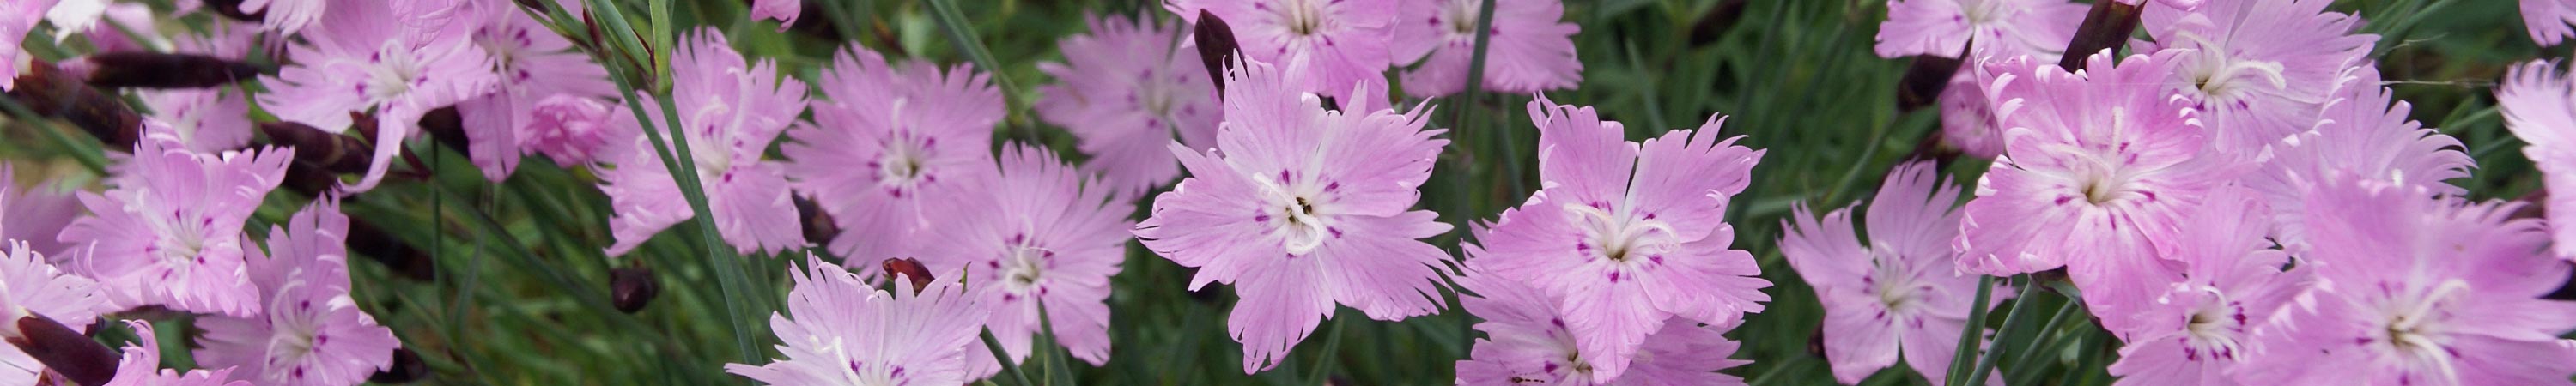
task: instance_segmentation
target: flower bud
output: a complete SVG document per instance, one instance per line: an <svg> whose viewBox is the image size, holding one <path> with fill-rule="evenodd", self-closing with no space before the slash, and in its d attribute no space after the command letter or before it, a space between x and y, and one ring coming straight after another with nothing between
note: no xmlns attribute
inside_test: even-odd
<svg viewBox="0 0 2576 386"><path fill-rule="evenodd" d="M820 208L818 203L804 196L795 196L794 201L799 213L804 237L808 240L823 242L834 239L840 232L831 215Z"/></svg>
<svg viewBox="0 0 2576 386"><path fill-rule="evenodd" d="M928 269L916 260L909 258L885 259L881 264L888 278L891 279L899 275L908 278L917 294L935 280Z"/></svg>
<svg viewBox="0 0 2576 386"><path fill-rule="evenodd" d="M623 113L611 109L610 105L594 98L566 95L554 95L533 105L525 136L521 138L523 149L543 154L562 165L569 166L595 161L608 142L614 113Z"/></svg>
<svg viewBox="0 0 2576 386"><path fill-rule="evenodd" d="M206 55L141 52L102 52L62 62L59 66L65 73L84 80L90 86L104 88L180 89L218 87L257 77L262 73L261 68L250 64Z"/></svg>
<svg viewBox="0 0 2576 386"><path fill-rule="evenodd" d="M271 144L295 148L296 163L311 165L320 171L336 173L364 173L369 166L372 148L358 138L329 132L305 124L286 121L258 123L258 128ZM362 120L361 126L372 125L371 120Z"/></svg>
<svg viewBox="0 0 2576 386"><path fill-rule="evenodd" d="M2140 5L2124 4L2119 1L2098 1L2090 8L2062 56L2059 64L2061 68L2071 72L2083 69L2089 56L2107 49L2116 52L2125 45L2140 24L2142 9Z"/></svg>
<svg viewBox="0 0 2576 386"><path fill-rule="evenodd" d="M1219 95L1223 95L1225 87L1225 66L1233 61L1239 50L1239 44L1230 27L1220 18L1205 10L1201 10L1197 17L1193 35L1201 58Z"/></svg>
<svg viewBox="0 0 2576 386"><path fill-rule="evenodd" d="M94 89L80 78L76 77L49 63L35 60L15 81L15 87L6 95L41 116L62 118L102 141L108 149L132 149L142 137L142 117L117 98Z"/></svg>
<svg viewBox="0 0 2576 386"><path fill-rule="evenodd" d="M438 273L433 258L428 254L392 236L370 222L357 218L350 218L347 239L351 252L365 256L386 266L395 273L407 278L423 281L434 281Z"/></svg>
<svg viewBox="0 0 2576 386"><path fill-rule="evenodd" d="M29 314L17 320L7 331L0 331L0 336L5 336L7 341L54 372L78 384L87 385L103 385L114 378L119 366L120 354L115 350L101 344L80 332L42 315Z"/></svg>
<svg viewBox="0 0 2576 386"><path fill-rule="evenodd" d="M371 383L386 384L394 384L414 382L426 378L429 373L429 368L418 353L408 348L397 348L393 353L393 361L389 367L371 375L367 381Z"/></svg>
<svg viewBox="0 0 2576 386"><path fill-rule="evenodd" d="M640 266L611 269L611 299L617 309L623 312L634 313L639 311L658 295L658 284L651 268Z"/></svg>

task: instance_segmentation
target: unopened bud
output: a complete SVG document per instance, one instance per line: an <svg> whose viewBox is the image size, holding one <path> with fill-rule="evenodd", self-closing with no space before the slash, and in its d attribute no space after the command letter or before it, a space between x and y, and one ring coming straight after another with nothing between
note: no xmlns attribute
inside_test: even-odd
<svg viewBox="0 0 2576 386"><path fill-rule="evenodd" d="M909 258L885 259L881 264L888 278L892 279L898 276L908 278L916 294L926 288L935 280L930 271L917 260Z"/></svg>
<svg viewBox="0 0 2576 386"><path fill-rule="evenodd" d="M1212 13L1202 9L1196 19L1193 35L1200 57L1219 95L1222 95L1225 88L1225 68L1238 54L1239 44L1230 28L1223 20Z"/></svg>
<svg viewBox="0 0 2576 386"><path fill-rule="evenodd" d="M634 313L639 311L658 295L659 287L650 268L641 266L618 268L611 270L611 299L617 309L623 312Z"/></svg>
<svg viewBox="0 0 2576 386"><path fill-rule="evenodd" d="M100 140L109 149L132 149L141 139L142 117L120 100L90 86L82 79L65 72L49 63L34 60L15 81L15 88L6 95L41 116L62 118Z"/></svg>
<svg viewBox="0 0 2576 386"><path fill-rule="evenodd" d="M427 111L416 122L423 132L440 144L471 157L470 139L463 128L463 118L457 107L452 105Z"/></svg>
<svg viewBox="0 0 2576 386"><path fill-rule="evenodd" d="M1721 0L1698 18L1689 30L1688 41L1691 47L1700 47L1717 41L1723 33L1733 28L1741 18L1744 9L1749 2L1744 0Z"/></svg>
<svg viewBox="0 0 2576 386"><path fill-rule="evenodd" d="M798 196L793 199L797 209L801 216L802 232L806 239L818 242L825 242L836 237L840 232L833 217L827 212L821 209L818 204L812 200L802 196Z"/></svg>
<svg viewBox="0 0 2576 386"><path fill-rule="evenodd" d="M423 281L434 281L438 273L433 258L428 254L392 236L370 222L356 218L350 218L347 239L351 251L383 264L396 273L407 278Z"/></svg>
<svg viewBox="0 0 2576 386"><path fill-rule="evenodd" d="M2140 5L2123 4L2119 1L2096 1L2089 10L2063 54L2059 64L2062 69L2071 72L2084 69L2088 57L2107 49L2115 53L2125 45L2139 25L2142 9Z"/></svg>
<svg viewBox="0 0 2576 386"><path fill-rule="evenodd" d="M65 61L58 66L67 73L83 79L93 87L114 88L181 89L217 87L259 77L261 69L250 64L206 55L141 52L103 52Z"/></svg>
<svg viewBox="0 0 2576 386"><path fill-rule="evenodd" d="M393 353L393 360L390 366L371 375L367 381L372 383L385 384L394 384L414 382L425 378L429 373L429 368L418 353L408 348L397 348Z"/></svg>
<svg viewBox="0 0 2576 386"><path fill-rule="evenodd" d="M1897 97L1899 111L1913 111L1938 103L1939 97L1950 84L1963 64L1962 59L1925 55L1916 55L1901 79Z"/></svg>
<svg viewBox="0 0 2576 386"><path fill-rule="evenodd" d="M258 128L271 144L296 148L295 155L296 163L309 164L324 172L342 173L364 173L368 167L373 149L362 140L351 136L336 134L301 123L284 121L258 123ZM359 126L373 126L370 122Z"/></svg>
<svg viewBox="0 0 2576 386"><path fill-rule="evenodd" d="M203 7L215 13L238 21L259 22L265 19L265 10L258 12L244 12L240 7L246 0L203 0Z"/></svg>
<svg viewBox="0 0 2576 386"><path fill-rule="evenodd" d="M6 336L6 341L41 363L47 368L75 383L83 385L103 385L114 378L121 358L118 352L65 325L41 315L30 314L14 322L14 329L0 334Z"/></svg>

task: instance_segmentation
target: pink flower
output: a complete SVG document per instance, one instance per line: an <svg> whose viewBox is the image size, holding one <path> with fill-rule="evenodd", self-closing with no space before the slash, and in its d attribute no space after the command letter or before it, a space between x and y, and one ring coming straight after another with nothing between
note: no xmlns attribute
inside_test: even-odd
<svg viewBox="0 0 2576 386"><path fill-rule="evenodd" d="M779 76L772 61L748 64L713 27L690 33L672 59L673 92L680 122L659 122L664 116L658 104L645 104L647 116L657 121L653 128L667 133L675 125L685 130L683 138L665 138L672 147L684 139L692 159L685 160L698 175L715 225L723 239L745 255L760 251L782 251L806 246L781 164L761 159L768 146L805 108L803 83ZM638 135L620 146L631 148L600 176L617 214L610 222L616 243L607 249L609 256L622 256L665 228L695 215L648 137Z"/></svg>
<svg viewBox="0 0 2576 386"><path fill-rule="evenodd" d="M1041 63L1037 67L1062 83L1041 87L1034 108L1041 119L1066 128L1080 140L1080 149L1093 157L1082 167L1105 177L1121 196L1135 196L1175 180L1182 174L1178 162L1165 148L1175 140L1192 149L1213 147L1221 111L1213 88L1196 49L1173 47L1177 35L1187 33L1178 25L1164 25L1147 17L1128 17L1088 18L1092 33L1065 38L1058 43L1066 58L1066 63Z"/></svg>
<svg viewBox="0 0 2576 386"><path fill-rule="evenodd" d="M1901 358L1936 386L1943 383L1974 301L1977 277L1955 274L1957 254L1948 243L1958 234L1959 214L1952 210L1961 190L1938 175L1935 164L1918 162L1896 166L1867 210L1867 242L1855 234L1850 209L1834 210L1818 222L1806 207L1798 206L1780 252L1807 283L1814 287L1825 308L1823 337L1825 352L1838 382L1855 385L1881 369L1894 365Z"/></svg>
<svg viewBox="0 0 2576 386"><path fill-rule="evenodd" d="M2119 385L2234 385L2233 373L2240 364L2266 351L2254 338L2254 331L2274 320L2275 316L2313 284L2313 268L2303 267L2283 272L2293 260L2264 238L2272 222L2261 195L2243 188L2227 187L2210 191L2203 204L2192 210L2173 258L2187 263L2186 280L2171 284L2156 301L2125 315L2097 313L2097 317L2132 319L2134 328L2115 332L2129 343L2120 350L2120 360L2110 365L2109 373L2122 376Z"/></svg>
<svg viewBox="0 0 2576 386"><path fill-rule="evenodd" d="M20 0L0 4L0 43L7 43L0 46L0 92L14 89L14 80L24 69L17 64L28 59L20 44L27 34L37 26L43 15L55 5L55 0Z"/></svg>
<svg viewBox="0 0 2576 386"><path fill-rule="evenodd" d="M6 327L9 335L16 335L16 321L30 314L41 315L60 322L72 328L84 330L103 313L115 310L99 292L98 283L87 278L64 273L47 263L46 258L24 241L10 241L7 256L0 256L0 316L12 322ZM0 345L0 384L35 384L45 366L13 345Z"/></svg>
<svg viewBox="0 0 2576 386"><path fill-rule="evenodd" d="M781 24L778 31L784 31L798 19L802 10L802 0L755 0L752 5L750 17L754 20L767 19L779 20Z"/></svg>
<svg viewBox="0 0 2576 386"><path fill-rule="evenodd" d="M1978 82L1979 77L1975 71L1961 71L1956 73L1938 98L1942 123L1943 142L1959 149L1962 153L1978 158L1991 159L2002 155L2005 149L2004 137L1990 99Z"/></svg>
<svg viewBox="0 0 2576 386"><path fill-rule="evenodd" d="M139 320L126 320L125 322L137 337L138 341L124 348L114 377L105 386L251 386L248 381L228 380L233 368L191 370L184 373L174 370L160 369L160 345L150 323Z"/></svg>
<svg viewBox="0 0 2576 386"><path fill-rule="evenodd" d="M239 3L239 11L246 13L260 13L264 14L261 26L263 30L275 31L282 35L292 35L330 16L325 11L334 0L246 0Z"/></svg>
<svg viewBox="0 0 2576 386"><path fill-rule="evenodd" d="M1040 333L1039 305L1042 301L1058 341L1076 357L1099 366L1109 359L1111 341L1108 331L1111 313L1106 303L1111 292L1109 279L1120 271L1133 224L1125 218L1135 210L1132 201L1112 199L1112 189L1101 180L1076 171L1043 148L1013 145L1000 156L998 175L988 185L973 187L966 205L957 206L965 220L932 233L937 248L925 248L922 255L941 272L960 272L949 267L964 268L971 298L994 313L986 323L1015 362L1030 356L1033 337ZM999 371L992 354L983 345L973 345L969 358L979 379Z"/></svg>
<svg viewBox="0 0 2576 386"><path fill-rule="evenodd" d="M1325 318L1333 317L1336 303L1359 309L1373 319L1393 321L1428 314L1441 307L1436 266L1447 257L1442 250L1420 240L1450 231L1431 211L1408 211L1419 197L1418 187L1429 178L1434 160L1447 141L1430 138L1441 130L1424 130L1426 111L1350 113L1320 109L1318 97L1301 94L1284 80L1283 70L1260 62L1238 61L1227 74L1225 113L1214 150L1205 153L1175 144L1169 147L1192 176L1157 198L1151 216L1133 231L1148 248L1182 266L1199 268L1189 287L1195 290L1211 282L1229 282L1241 299L1229 314L1228 334L1243 345L1246 374L1274 367ZM1360 101L1377 96L1354 90Z"/></svg>
<svg viewBox="0 0 2576 386"><path fill-rule="evenodd" d="M2324 286L2272 328L2257 332L2266 349L2239 368L2244 384L2495 385L2567 385L2576 368L2576 346L2558 336L2576 328L2576 303L2538 298L2562 286L2571 267L2545 252L2550 239L2539 220L2509 218L2520 205L2509 203L2467 203L2433 196L2422 187L2393 185L2374 180L2335 178L2324 181L2308 195L2308 225L2315 259L2299 263L2316 267Z"/></svg>
<svg viewBox="0 0 2576 386"><path fill-rule="evenodd" d="M194 355L207 368L230 368L266 385L325 386L355 385L364 382L371 374L391 366L393 351L401 345L392 332L359 308L351 297L346 245L348 218L340 213L338 202L325 197L297 214L285 227L272 227L266 256L249 260L252 279L263 293L266 315L250 317L208 316L196 320L204 331Z"/></svg>
<svg viewBox="0 0 2576 386"><path fill-rule="evenodd" d="M1880 27L1875 50L1882 57L1931 56L1974 60L1987 57L2006 58L2028 55L2042 62L2055 62L2066 48L2088 9L2086 5L2065 0L1893 0L1888 2L1888 19ZM1971 46L1975 47L1977 53L1964 53Z"/></svg>
<svg viewBox="0 0 2576 386"><path fill-rule="evenodd" d="M2148 6L2141 23L2162 47L2192 49L2178 55L2169 80L2173 91L2191 100L2216 144L2249 151L2307 129L2338 84L2345 68L2368 65L2365 58L2378 38L2372 34L2348 34L2358 28L2359 18L2324 10L2332 0L2220 0L2189 13L2169 6Z"/></svg>
<svg viewBox="0 0 2576 386"><path fill-rule="evenodd" d="M559 94L542 100L532 107L520 143L523 151L543 154L561 165L570 166L615 158L608 153L626 148L619 146L642 134L632 129L638 128L633 117L623 106L605 103L596 98L580 97Z"/></svg>
<svg viewBox="0 0 2576 386"><path fill-rule="evenodd" d="M1396 0L1165 0L1165 7L1193 24L1202 9L1222 19L1232 30L1245 60L1278 64L1281 73L1290 74L1283 87L1290 92L1311 92L1350 100L1355 86L1368 79L1382 79L1384 71L1395 64L1389 48L1399 10Z"/></svg>
<svg viewBox="0 0 2576 386"><path fill-rule="evenodd" d="M948 207L943 202L968 193L959 187L990 177L992 129L1004 116L1004 98L987 76L963 67L945 70L920 59L893 66L877 53L853 44L837 56L831 68L824 72L821 89L829 99L813 101L814 124L795 129L780 151L789 159L785 171L795 179L797 192L812 198L834 218L841 232L829 245L832 252L854 262L911 256L921 237L915 235L941 216L924 210Z"/></svg>
<svg viewBox="0 0 2576 386"><path fill-rule="evenodd" d="M1719 140L1723 119L1714 116L1696 130L1673 130L1641 144L1624 141L1621 123L1600 120L1592 108L1556 104L1542 97L1527 106L1540 134L1539 172L1547 187L1479 233L1488 269L1500 277L1529 283L1564 301L1559 310L1585 351L1607 354L1593 360L1596 381L1620 377L1642 342L1675 315L1687 319L1680 323L1730 324L1748 312L1759 312L1769 297L1758 290L1768 286L1749 252L1729 249L1735 233L1722 219L1730 197L1746 189L1752 169L1764 153L1734 144L1740 137Z"/></svg>
<svg viewBox="0 0 2576 386"><path fill-rule="evenodd" d="M1564 12L1561 0L1496 0L1482 85L1490 92L1529 93L1574 87L1581 79L1582 65L1570 37L1579 31L1577 24L1560 22ZM1425 98L1461 92L1465 87L1474 49L1480 0L1405 0L1400 6L1400 15L1394 26L1393 56L1400 65L1428 55L1421 67L1405 72L1403 78L1407 94Z"/></svg>
<svg viewBox="0 0 2576 386"><path fill-rule="evenodd" d="M99 280L119 307L163 305L176 310L238 316L254 316L262 310L259 293L245 270L242 228L266 194L278 185L294 150L281 148L204 155L177 148L182 144L166 137L145 138L136 148L122 185L103 194L81 192L80 199L95 216L75 220L58 238L80 248L68 270Z"/></svg>
<svg viewBox="0 0 2576 386"><path fill-rule="evenodd" d="M2505 82L2497 88L2496 96L2508 130L2528 144L2522 150L2541 172L2545 190L2570 193L2552 194L2546 204L2550 224L2576 224L2576 85L2551 62L2535 61L2514 68L2508 72ZM2576 259L2576 225L2559 225L2552 228L2555 251L2562 258Z"/></svg>
<svg viewBox="0 0 2576 386"><path fill-rule="evenodd" d="M767 384L785 386L874 385L952 385L969 383L967 346L979 346L977 337L989 311L972 303L954 281L938 280L928 287L916 289L910 280L894 276L892 294L875 288L845 268L809 257L805 269L793 271L795 283L787 297L787 313L773 315L769 322L782 344L776 346L784 358L766 365L726 364L726 371Z"/></svg>
<svg viewBox="0 0 2576 386"><path fill-rule="evenodd" d="M472 33L472 40L492 57L498 83L492 92L457 104L469 145L468 154L489 180L497 182L508 177L534 140L540 118L533 116L542 101L559 96L579 98L613 98L616 88L607 78L605 69L591 62L588 55L573 49L569 41L549 30L510 2L494 0L472 3L468 22L480 24Z"/></svg>
<svg viewBox="0 0 2576 386"><path fill-rule="evenodd" d="M2165 7L2187 11L2195 10L2208 0L2155 0L2155 4ZM2115 0L2121 3L2135 6L2145 4L2146 0Z"/></svg>
<svg viewBox="0 0 2576 386"><path fill-rule="evenodd" d="M2234 179L2242 164L2233 155L2207 150L2199 123L2181 100L2167 97L2159 88L2179 49L2131 57L2115 65L2108 51L2090 56L2087 71L2070 74L2053 65L2031 63L2026 57L1992 63L1982 70L2003 126L2007 149L1980 183L1979 196L1965 206L1961 234L1954 247L1961 251L1960 273L2007 275L2065 267L2093 311L2114 314L2153 299L2165 284L2179 280L2174 263L2158 256L2169 254L2185 210L2196 205L2209 189Z"/></svg>
<svg viewBox="0 0 2576 386"><path fill-rule="evenodd" d="M2271 146L2272 155L2257 174L2247 175L2243 183L2267 195L2273 215L2276 239L2294 253L2305 251L2305 199L2309 187L2333 175L2348 175L2403 185L2419 185L2435 195L2462 196L2468 190L2442 181L2467 177L2475 162L2460 150L2465 146L2458 140L2408 119L2412 106L2401 100L2394 100L2375 69L2366 66L2353 69L2311 128ZM2506 109L2509 115L2513 110L2509 102Z"/></svg>
<svg viewBox="0 0 2576 386"><path fill-rule="evenodd" d="M81 207L72 194L41 185L24 187L18 187L13 166L0 164L0 242L26 242L35 252L57 254L52 262L67 261L68 257L62 253L72 252L72 244L57 240L57 235L79 215Z"/></svg>
<svg viewBox="0 0 2576 386"><path fill-rule="evenodd" d="M1590 359L1603 357L1603 353L1587 352L1566 325L1557 299L1525 283L1505 279L1475 269L1460 278L1460 285L1478 296L1461 297L1461 306L1483 320L1473 327L1486 335L1477 341L1467 360L1457 361L1458 385L1499 386L1539 383L1576 386L1611 385L1745 385L1743 379L1715 371L1750 363L1730 358L1741 345L1722 336L1738 324L1733 322L1703 326L1693 323L1669 323L1653 334L1624 375L1604 378Z"/></svg>
<svg viewBox="0 0 2576 386"><path fill-rule="evenodd" d="M2534 42L2543 47L2555 46L2569 36L2576 36L2576 29L2570 26L2576 24L2576 1L2566 0L2520 0L2520 12L2527 29Z"/></svg>
<svg viewBox="0 0 2576 386"><path fill-rule="evenodd" d="M190 151L210 153L239 149L249 144L254 130L246 99L233 88L208 88L204 89L138 90L144 102L153 109L153 118L166 125L145 125L149 135L164 135L176 138Z"/></svg>
<svg viewBox="0 0 2576 386"><path fill-rule="evenodd" d="M417 120L429 110L451 105L488 92L493 79L490 59L466 37L453 35L464 29L447 27L448 19L429 16L457 11L456 6L435 0L395 0L381 6L332 7L319 23L317 34L304 34L306 44L293 45L287 50L297 63L282 69L276 77L263 81L275 91L260 96L260 104L283 120L299 122L336 133L352 126L350 112L376 109L375 147L369 170L357 184L341 186L342 193L366 192L380 182L404 143L417 130Z"/></svg>

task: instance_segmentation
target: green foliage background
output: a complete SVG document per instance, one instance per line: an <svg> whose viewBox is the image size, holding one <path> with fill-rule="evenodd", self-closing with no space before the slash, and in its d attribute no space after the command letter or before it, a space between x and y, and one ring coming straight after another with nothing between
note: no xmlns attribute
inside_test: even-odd
<svg viewBox="0 0 2576 386"><path fill-rule="evenodd" d="M721 371L720 364L774 356L766 319L786 293L789 255L743 258L754 294L720 292L716 268L694 222L674 227L625 260L613 263L602 255L611 210L588 171L562 168L536 157L504 184L487 183L460 152L421 140L411 148L433 167L430 179L396 181L347 203L345 211L435 255L436 280L405 279L380 263L354 263L358 300L432 365L430 384L553 385L687 385L747 383ZM1773 247L1794 204L1834 209L1866 198L1887 169L1911 155L1938 127L1937 111L1897 111L1894 90L1910 59L1877 58L1870 47L1886 8L1882 0L1568 0L1566 19L1583 29L1574 38L1585 67L1581 88L1548 93L1556 102L1597 106L1605 117L1626 122L1633 140L1726 114L1725 134L1749 136L1742 144L1768 151L1749 190L1729 208L1739 247L1756 254L1773 286L1771 307L1728 335L1746 343L1734 356L1754 363L1725 371L1760 385L1824 385L1833 383L1816 341L1822 310ZM1197 295L1185 290L1189 272L1134 245L1114 284L1113 359L1104 367L1027 365L1029 375L1090 385L1312 385L1306 374L1326 360L1331 380L1346 385L1432 385L1452 383L1454 361L1464 358L1477 335L1467 327L1476 320L1458 309L1401 322L1379 322L1344 309L1276 371L1241 375L1239 349L1222 327L1233 297L1221 284ZM811 31L825 31L892 55L955 65L973 60L944 29L930 1L955 1L964 25L992 55L1016 105L1024 107L1049 80L1035 64L1062 60L1055 40L1085 32L1085 14L1141 14L1176 23L1158 4L1139 0L818 0L829 12L802 15L818 29L779 32L771 22L747 22L745 0L681 0L665 22L723 29L747 55L778 60L789 75L811 82L841 44ZM2501 123L2490 92L2506 64L2542 57L2565 58L2568 51L2533 47L2510 0L2375 0L2338 2L2332 9L2360 13L2383 39L2373 54L2400 98L2415 103L2414 117L2464 141L2481 167L2464 184L2480 199L2514 199L2538 189L2537 176ZM1490 219L1535 188L1534 132L1522 107L1532 96L1489 94L1431 100L1452 144L1421 203L1455 225ZM2103 370L2117 344L2078 313L2003 336L2008 378L2051 384L2108 384ZM99 143L61 125L18 121L7 132L0 153L23 170L20 177L95 188L96 180ZM628 263L654 267L663 292L649 307L631 316L608 307L608 269ZM996 138L1042 143L1075 158L1074 137L1021 111L996 132ZM280 190L260 213L256 230L281 221L312 198ZM27 44L45 60L85 51L79 38L57 45L40 36ZM184 316L161 321L165 351L184 351ZM1927 384L1909 371L1889 370L1867 380L1868 385ZM2024 300L2034 313L2060 309L2066 297L2046 293ZM1971 185L1985 162L1961 159L1946 169ZM650 22L643 0L619 0L639 30ZM740 352L734 328L743 327L760 352ZM204 14L162 29L203 28ZM1339 345L1325 344L1336 324L1343 328ZM188 366L186 355L170 355L168 366ZM727 317L729 304L756 314ZM1432 241L1455 251L1455 235ZM1997 308L1988 325L2002 325L2004 308Z"/></svg>

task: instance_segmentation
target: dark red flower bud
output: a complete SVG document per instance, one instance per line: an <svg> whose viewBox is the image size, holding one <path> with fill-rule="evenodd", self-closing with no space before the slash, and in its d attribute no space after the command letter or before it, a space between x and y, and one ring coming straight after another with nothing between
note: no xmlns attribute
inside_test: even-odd
<svg viewBox="0 0 2576 386"><path fill-rule="evenodd" d="M2096 1L2086 15L2062 56L2059 65L2067 71L2071 72L2083 69L2089 56L2107 49L2116 52L2123 47L2140 24L2141 6L2124 4L2118 1Z"/></svg>
<svg viewBox="0 0 2576 386"><path fill-rule="evenodd" d="M250 64L206 55L139 52L106 52L65 61L58 66L67 73L78 75L93 87L108 88L140 88L163 89L204 88L228 85L243 80L254 79L262 73L262 69Z"/></svg>
<svg viewBox="0 0 2576 386"><path fill-rule="evenodd" d="M351 251L383 264L396 273L407 278L423 281L435 280L437 273L434 257L392 236L370 222L357 218L350 218L347 240ZM321 187L328 188L328 184Z"/></svg>
<svg viewBox="0 0 2576 386"><path fill-rule="evenodd" d="M295 148L296 163L308 164L322 171L337 173L364 173L368 167L373 149L363 140L351 136L331 133L305 124L287 121L262 122L257 126L270 144ZM373 127L372 119L358 121L360 127Z"/></svg>
<svg viewBox="0 0 2576 386"><path fill-rule="evenodd" d="M413 382L426 378L430 372L428 366L419 354L408 348L397 348L393 354L393 362L389 367L373 374L368 378L368 382L382 384L396 384Z"/></svg>
<svg viewBox="0 0 2576 386"><path fill-rule="evenodd" d="M426 112L417 122L418 126L435 141L460 153L467 154L470 158L470 140L463 128L463 119L457 107L451 105Z"/></svg>
<svg viewBox="0 0 2576 386"><path fill-rule="evenodd" d="M1204 66L1209 73L1210 77L1220 96L1225 88L1225 67L1232 63L1238 54L1239 44L1229 26L1220 18L1205 10L1200 11L1194 28L1193 37Z"/></svg>
<svg viewBox="0 0 2576 386"><path fill-rule="evenodd" d="M240 6L246 0L204 0L202 8L212 12L238 21L257 22L264 20L265 10L261 12L243 12Z"/></svg>
<svg viewBox="0 0 2576 386"><path fill-rule="evenodd" d="M1897 100L1900 111L1912 111L1935 104L1964 62L1959 59L1925 55L1916 56L1901 79Z"/></svg>
<svg viewBox="0 0 2576 386"><path fill-rule="evenodd" d="M915 259L907 258L885 259L881 264L889 279L899 275L909 279L916 293L928 287L935 279L929 270Z"/></svg>
<svg viewBox="0 0 2576 386"><path fill-rule="evenodd" d="M802 196L798 196L793 199L797 209L800 214L803 234L805 238L819 243L834 239L840 231L837 227L835 220L829 213L821 209L817 203L808 198Z"/></svg>
<svg viewBox="0 0 2576 386"><path fill-rule="evenodd" d="M658 295L658 284L650 267L639 266L611 269L611 299L617 309L623 312L634 313L639 311Z"/></svg>
<svg viewBox="0 0 2576 386"><path fill-rule="evenodd" d="M62 118L102 141L106 148L121 151L130 151L141 139L142 117L118 99L89 86L84 80L67 73L49 63L37 61L30 63L24 74L16 78L15 88L6 95L41 116Z"/></svg>
<svg viewBox="0 0 2576 386"><path fill-rule="evenodd" d="M41 315L31 314L17 320L12 331L5 333L8 342L46 366L50 370L78 384L87 385L103 385L114 378L119 365L120 356L118 352L67 326Z"/></svg>

